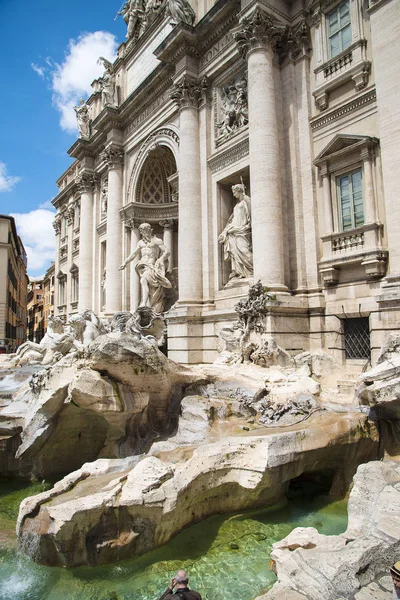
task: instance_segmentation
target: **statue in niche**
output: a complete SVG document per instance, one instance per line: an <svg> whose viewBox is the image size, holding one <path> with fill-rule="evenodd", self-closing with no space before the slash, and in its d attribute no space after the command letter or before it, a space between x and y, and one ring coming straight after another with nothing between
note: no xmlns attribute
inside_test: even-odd
<svg viewBox="0 0 400 600"><path fill-rule="evenodd" d="M196 17L195 13L192 7L187 0L168 0L168 10L172 17L172 19L175 24L184 23L189 25L193 25Z"/></svg>
<svg viewBox="0 0 400 600"><path fill-rule="evenodd" d="M217 125L220 131L219 134L220 137L225 136L242 127L248 123L248 109L247 86L247 80L243 77L241 80L226 87L221 90L221 100L223 112L223 118Z"/></svg>
<svg viewBox="0 0 400 600"><path fill-rule="evenodd" d="M120 266L120 270L125 269L126 265L139 256L135 269L140 278L141 292L141 297L140 306L145 306L152 307L155 311L159 313L163 312L164 306L164 289L172 287L171 283L165 276L168 263L168 259L170 254L162 240L153 235L152 227L147 223L142 223L139 227L139 232L142 238L139 242L136 248Z"/></svg>
<svg viewBox="0 0 400 600"><path fill-rule="evenodd" d="M243 183L232 186L232 192L234 197L238 200L228 221L224 229L217 240L223 245L224 251L224 260L231 262L231 272L229 276L229 280L237 278L250 278L253 274L253 261L251 231L251 210L250 197L245 194L245 187Z"/></svg>
<svg viewBox="0 0 400 600"><path fill-rule="evenodd" d="M108 202L108 181L106 178L103 182L101 190L101 213L102 217L105 217L107 212Z"/></svg>
<svg viewBox="0 0 400 600"><path fill-rule="evenodd" d="M101 310L105 312L106 306L106 267L104 267L103 270L101 280L101 302L102 306Z"/></svg>
<svg viewBox="0 0 400 600"><path fill-rule="evenodd" d="M106 59L102 57L97 60L98 64L103 64L105 70L102 77L99 80L101 86L102 106L104 107L108 105L115 106L116 78L112 63Z"/></svg>
<svg viewBox="0 0 400 600"><path fill-rule="evenodd" d="M80 137L85 138L90 138L90 115L89 108L83 98L80 98L80 105L74 106L74 109L76 113L77 123L78 128Z"/></svg>

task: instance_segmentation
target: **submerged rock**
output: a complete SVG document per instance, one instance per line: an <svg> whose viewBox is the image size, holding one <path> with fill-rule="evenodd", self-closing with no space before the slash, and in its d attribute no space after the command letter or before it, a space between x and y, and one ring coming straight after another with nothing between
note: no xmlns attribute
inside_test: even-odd
<svg viewBox="0 0 400 600"><path fill-rule="evenodd" d="M164 544L186 526L216 513L242 510L248 508L272 505L282 498L291 480L306 472L330 470L334 472L333 492L348 486L359 462L374 459L377 451L377 431L368 425L365 415L315 415L304 425L283 433L269 434L263 431L227 437L215 443L200 445L186 459L168 460L168 454L141 457L135 466L119 462L116 470L114 461L84 466L44 494L25 500L21 505L18 523L18 534L24 548L35 548L34 559L43 564L72 567L84 564L97 565L139 555Z"/></svg>

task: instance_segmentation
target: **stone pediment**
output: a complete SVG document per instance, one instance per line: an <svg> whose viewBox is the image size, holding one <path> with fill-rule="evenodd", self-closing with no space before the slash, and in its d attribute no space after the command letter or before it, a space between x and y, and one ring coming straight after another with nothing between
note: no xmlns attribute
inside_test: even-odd
<svg viewBox="0 0 400 600"><path fill-rule="evenodd" d="M363 147L375 146L378 141L377 139L369 136L342 134L337 134L328 144L323 151L318 154L314 161L315 166L341 154L345 154L354 150L359 150Z"/></svg>
<svg viewBox="0 0 400 600"><path fill-rule="evenodd" d="M75 273L79 272L79 269L75 263L73 263L69 270L70 273Z"/></svg>
<svg viewBox="0 0 400 600"><path fill-rule="evenodd" d="M60 269L56 276L58 280L62 280L66 279L67 275L63 272Z"/></svg>

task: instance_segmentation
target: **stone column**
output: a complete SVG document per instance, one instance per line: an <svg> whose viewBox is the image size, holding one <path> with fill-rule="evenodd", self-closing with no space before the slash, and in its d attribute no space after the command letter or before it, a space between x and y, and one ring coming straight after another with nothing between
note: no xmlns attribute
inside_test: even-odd
<svg viewBox="0 0 400 600"><path fill-rule="evenodd" d="M55 232L56 238L56 243L55 266L55 274L54 297L54 315L57 315L57 308L60 304L59 299L59 283L57 277L60 270L60 245L61 223L61 218L58 212L53 222L53 227Z"/></svg>
<svg viewBox="0 0 400 600"><path fill-rule="evenodd" d="M138 308L140 300L140 282L139 277L136 271L135 267L137 259L133 261L132 260L129 266L130 270L130 311L133 312ZM130 248L129 253L131 254L136 248L140 239L139 226L139 222L132 219L127 222L126 226L130 231Z"/></svg>
<svg viewBox="0 0 400 600"><path fill-rule="evenodd" d="M276 42L280 40L284 34L284 29L262 10L258 9L249 17L243 19L241 29L234 35L241 54L247 58L248 66L249 139L250 147L250 169L254 276L254 280L260 280L273 291L287 291L284 275L283 230L281 188L281 166L276 102L274 56Z"/></svg>
<svg viewBox="0 0 400 600"><path fill-rule="evenodd" d="M185 75L174 87L171 97L178 105L180 109L180 141L179 164L179 214L178 237L179 303L183 305L199 304L202 300L202 239L201 180L200 157L199 125L198 110L201 97L202 83L189 78Z"/></svg>
<svg viewBox="0 0 400 600"><path fill-rule="evenodd" d="M330 174L327 164L320 166L320 173L322 178L323 188L323 201L324 211L325 233L332 233L334 230L333 219L332 206L331 185L331 181Z"/></svg>
<svg viewBox="0 0 400 600"><path fill-rule="evenodd" d="M80 203L81 207L79 239L79 301L78 305L79 313L87 309L93 310L92 301L93 272L92 268L93 262L93 193L95 181L95 177L93 173L86 171L81 173L77 181L81 194Z"/></svg>
<svg viewBox="0 0 400 600"><path fill-rule="evenodd" d="M122 206L122 194L123 170L124 153L121 147L115 145L111 145L102 152L102 157L108 165L108 193L107 216L107 243L106 266L106 314L112 314L121 310L122 304L122 274L119 270L122 260L122 228L120 214L120 210Z"/></svg>
<svg viewBox="0 0 400 600"><path fill-rule="evenodd" d="M372 170L372 163L371 148L364 148L361 153L361 155L363 162L364 190L365 194L364 202L365 218L365 222L368 223L374 222L376 218L375 197Z"/></svg>
<svg viewBox="0 0 400 600"><path fill-rule="evenodd" d="M163 227L164 231L163 236L163 240L164 244L169 252L168 267L168 272L172 271L174 265L173 256L173 231L174 221L172 220L162 221L159 224Z"/></svg>

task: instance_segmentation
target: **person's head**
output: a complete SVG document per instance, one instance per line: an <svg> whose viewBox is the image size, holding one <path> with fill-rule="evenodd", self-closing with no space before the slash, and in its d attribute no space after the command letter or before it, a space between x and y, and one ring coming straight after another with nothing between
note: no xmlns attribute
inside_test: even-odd
<svg viewBox="0 0 400 600"><path fill-rule="evenodd" d="M139 227L139 232L142 238L146 241L150 241L152 236L152 228L150 224L146 223L142 223Z"/></svg>
<svg viewBox="0 0 400 600"><path fill-rule="evenodd" d="M188 574L183 570L178 570L175 576L175 579L177 588L183 587L187 587L188 581Z"/></svg>
<svg viewBox="0 0 400 600"><path fill-rule="evenodd" d="M398 589L400 589L400 561L397 561L390 569L390 571L392 578L394 586Z"/></svg>

